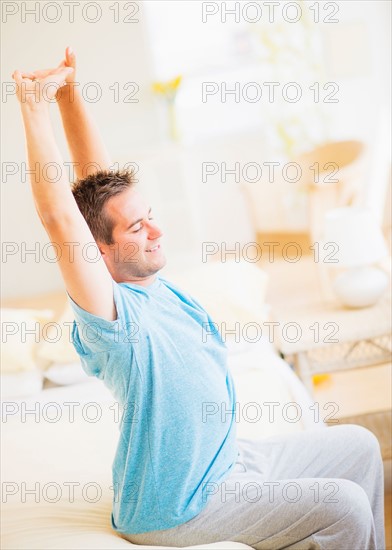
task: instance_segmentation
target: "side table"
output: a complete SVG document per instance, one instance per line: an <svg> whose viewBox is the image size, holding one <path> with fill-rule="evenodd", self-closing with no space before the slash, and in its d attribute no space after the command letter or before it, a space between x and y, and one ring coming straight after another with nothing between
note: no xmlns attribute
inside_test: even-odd
<svg viewBox="0 0 392 550"><path fill-rule="evenodd" d="M320 291L317 267L311 256L301 258L296 264L281 260L261 266L269 275L269 288L266 300L271 306L271 320L276 323L274 334L274 345L294 367L308 388L312 392L312 376L316 374L359 368L389 362L392 357L392 307L390 290L373 306L367 308L353 309L346 308L333 298L326 300Z"/></svg>
<svg viewBox="0 0 392 550"><path fill-rule="evenodd" d="M359 309L348 309L332 298L325 299L319 289L317 275L317 268L311 257L307 257L294 264L279 260L270 266L262 266L270 275L271 290L266 300L271 304L271 318L276 323L274 344L286 361L291 364L313 397L317 400L317 388L313 382L313 375L329 373L333 379L333 374L361 369L369 371L370 367L384 365L384 371L390 374L392 354L392 308L390 291L383 296L375 306ZM360 399L364 402L355 407L355 413L340 418L338 422L357 423L376 431L383 449L384 458L391 457L391 410L388 395L389 378L385 376L385 381L380 383L380 403L387 404L383 410L371 411L366 402L366 395L351 395L351 400ZM344 392L350 394L350 383L347 377L344 383ZM336 418L331 424L336 423Z"/></svg>

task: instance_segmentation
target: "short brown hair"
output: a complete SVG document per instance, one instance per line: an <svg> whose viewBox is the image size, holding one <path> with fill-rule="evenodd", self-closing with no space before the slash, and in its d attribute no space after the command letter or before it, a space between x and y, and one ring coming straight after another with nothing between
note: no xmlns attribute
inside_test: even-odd
<svg viewBox="0 0 392 550"><path fill-rule="evenodd" d="M136 182L134 170L124 170L115 171L103 170L89 175L85 178L79 179L72 185L72 192L77 204L91 231L95 240L107 244L113 244L112 230L113 232L114 222L105 211L105 205L110 198L135 185Z"/></svg>

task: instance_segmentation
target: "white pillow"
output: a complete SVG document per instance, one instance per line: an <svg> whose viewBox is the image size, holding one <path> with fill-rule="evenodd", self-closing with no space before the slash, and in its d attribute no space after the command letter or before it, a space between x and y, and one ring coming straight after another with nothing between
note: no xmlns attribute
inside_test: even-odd
<svg viewBox="0 0 392 550"><path fill-rule="evenodd" d="M43 373L37 369L32 371L22 372L16 372L12 374L1 374L1 397L2 401L9 399L13 399L31 396L40 392L43 387Z"/></svg>
<svg viewBox="0 0 392 550"><path fill-rule="evenodd" d="M45 338L38 349L37 354L38 358L51 364L71 364L80 363L79 357L71 341L72 326L74 319L74 315L68 301L65 308L59 319L48 326L45 334Z"/></svg>
<svg viewBox="0 0 392 550"><path fill-rule="evenodd" d="M61 386L66 385L77 384L82 382L91 380L91 378L86 374L81 365L80 360L76 363L64 364L55 364L49 367L45 372L45 377L54 384Z"/></svg>
<svg viewBox="0 0 392 550"><path fill-rule="evenodd" d="M268 275L259 267L251 263L243 261L237 263L231 260L224 263L215 261L196 266L173 275L170 280L197 300L204 308L218 327L225 342L229 344L234 341L248 340L255 337L258 330L262 332L262 325L269 317L269 306L265 302L268 279ZM243 327L249 323L257 323L256 330L249 330L249 337ZM237 334L229 334L230 330L237 330Z"/></svg>
<svg viewBox="0 0 392 550"><path fill-rule="evenodd" d="M1 308L1 330L2 334L1 339L1 373L12 373L26 371L32 371L36 369L36 354L39 344L42 339L42 325L44 321L50 319L54 313L50 310L37 310L10 308Z"/></svg>

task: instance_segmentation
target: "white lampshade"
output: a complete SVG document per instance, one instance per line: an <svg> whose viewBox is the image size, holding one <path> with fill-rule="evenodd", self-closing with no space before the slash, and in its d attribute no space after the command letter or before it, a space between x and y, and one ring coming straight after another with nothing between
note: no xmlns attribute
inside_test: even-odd
<svg viewBox="0 0 392 550"><path fill-rule="evenodd" d="M330 210L325 214L324 225L324 243L332 242L337 244L339 249L335 254L331 254L331 258L339 260L334 265L345 267L351 267L368 266L378 262L388 255L388 251L380 228L372 211L363 208L355 207L346 207Z"/></svg>

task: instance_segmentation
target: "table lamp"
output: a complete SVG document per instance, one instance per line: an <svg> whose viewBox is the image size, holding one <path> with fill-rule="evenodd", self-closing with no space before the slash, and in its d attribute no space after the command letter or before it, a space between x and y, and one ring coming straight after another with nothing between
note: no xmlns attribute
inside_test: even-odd
<svg viewBox="0 0 392 550"><path fill-rule="evenodd" d="M325 215L324 222L324 243L337 243L336 253L330 255L330 259L324 258L325 262L336 262L329 265L347 269L339 274L333 282L334 292L345 306L355 308L367 307L375 304L387 288L389 279L386 273L374 265L378 263L389 254L380 228L372 212L368 209L357 207L346 207L329 210Z"/></svg>

